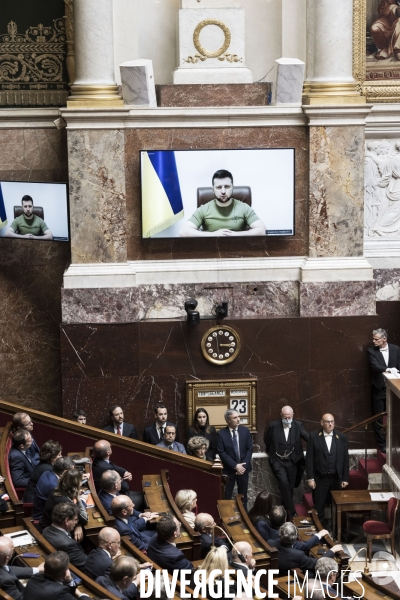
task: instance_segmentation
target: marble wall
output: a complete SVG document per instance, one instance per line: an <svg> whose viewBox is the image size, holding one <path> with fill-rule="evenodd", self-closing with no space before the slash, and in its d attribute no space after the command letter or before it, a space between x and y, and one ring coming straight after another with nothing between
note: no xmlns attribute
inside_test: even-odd
<svg viewBox="0 0 400 600"><path fill-rule="evenodd" d="M70 243L38 242L0 238L0 319L1 333L0 356L0 398L56 414L61 413L61 393L59 327L61 319L61 289L63 272L70 260ZM68 181L66 132L54 129L0 129L0 180L41 181Z"/></svg>
<svg viewBox="0 0 400 600"><path fill-rule="evenodd" d="M272 256L302 256L307 254L308 240L308 152L308 130L304 127L263 127L253 128L241 127L239 128L209 128L159 129L155 128L131 129L126 131L125 146L127 207L128 255L129 260L151 259L155 260L196 258L200 259ZM140 150L174 149L265 148L269 147L286 148L294 147L296 151L295 178L295 237L266 238L246 237L239 239L220 238L204 239L200 238L184 239L141 239L140 185ZM78 242L86 247L92 241L80 238ZM93 262L100 262L95 256ZM82 249L82 256L87 251ZM90 250L91 256L96 253ZM81 253L79 248L76 253Z"/></svg>
<svg viewBox="0 0 400 600"><path fill-rule="evenodd" d="M313 257L336 256L363 256L364 202L363 192L364 184L363 172L358 166L364 162L364 128L360 126L336 126L332 127L310 127L309 151L310 155L309 230L309 255Z"/></svg>
<svg viewBox="0 0 400 600"><path fill-rule="evenodd" d="M311 430L317 427L322 413L328 408L335 415L339 429L348 427L370 416L370 389L369 370L365 351L370 343L372 329L381 326L387 328L393 343L400 343L400 311L398 302L380 302L378 306L378 316L356 317L296 318L289 317L233 319L226 322L238 330L242 338L242 350L235 362L222 367L214 366L203 358L200 352L200 342L204 332L215 322L202 320L198 327L189 327L183 320L150 320L137 323L113 324L63 324L61 330L61 347L63 390L63 415L69 418L78 406L89 413L89 423L102 427L106 422L108 408L117 402L125 408L127 420L135 423L140 433L153 419L153 406L160 402L166 402L172 420L177 421L184 437L186 430L185 380L258 377L258 433L255 437L256 443L263 449L262 436L265 422L276 419L282 404L281 398L286 397L294 407L296 417L303 420L307 428ZM364 431L350 435L353 448L364 448ZM373 448L373 438L370 434L368 445Z"/></svg>

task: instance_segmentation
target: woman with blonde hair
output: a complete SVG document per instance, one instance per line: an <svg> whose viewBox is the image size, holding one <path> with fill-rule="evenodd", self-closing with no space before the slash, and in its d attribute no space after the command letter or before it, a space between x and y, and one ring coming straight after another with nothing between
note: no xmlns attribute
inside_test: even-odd
<svg viewBox="0 0 400 600"><path fill-rule="evenodd" d="M206 597L209 599L217 597L224 598L225 596L225 592L228 592L236 594L236 582L233 580L229 580L229 590L224 589L224 579L225 571L230 569L227 556L227 549L224 547L212 547L206 556L203 562L199 567L199 570L205 571L205 578L207 585L207 592ZM212 572L219 569L222 573L214 578L213 592L213 596L210 595L210 577Z"/></svg>
<svg viewBox="0 0 400 600"><path fill-rule="evenodd" d="M197 504L197 494L192 490L181 490L177 492L175 498L175 502L186 522L193 528L195 524L195 514L191 511L196 508Z"/></svg>

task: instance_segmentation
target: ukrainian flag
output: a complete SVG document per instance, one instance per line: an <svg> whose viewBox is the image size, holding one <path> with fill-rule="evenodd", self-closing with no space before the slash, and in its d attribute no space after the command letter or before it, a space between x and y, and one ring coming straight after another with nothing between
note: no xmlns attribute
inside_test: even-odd
<svg viewBox="0 0 400 600"><path fill-rule="evenodd" d="M181 192L174 151L151 151L142 153L142 236L148 238L166 229L183 218L184 214Z"/></svg>
<svg viewBox="0 0 400 600"><path fill-rule="evenodd" d="M1 183L0 184L0 229L6 226L8 222L7 221L7 217L5 207L4 200L2 192Z"/></svg>

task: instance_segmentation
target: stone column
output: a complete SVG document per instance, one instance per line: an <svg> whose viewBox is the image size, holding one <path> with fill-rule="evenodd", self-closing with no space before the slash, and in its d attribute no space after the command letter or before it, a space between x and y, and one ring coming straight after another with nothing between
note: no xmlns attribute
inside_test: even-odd
<svg viewBox="0 0 400 600"><path fill-rule="evenodd" d="M112 0L74 0L75 47L76 75L75 81L71 89L72 94L67 101L67 107L102 107L123 106L123 100L119 95L114 73L113 13Z"/></svg>
<svg viewBox="0 0 400 600"><path fill-rule="evenodd" d="M313 26L307 28L307 47L308 58L312 53L313 59L312 70L307 68L307 80L304 86L303 104L352 104L365 103L365 97L362 97L357 89L357 84L352 75L352 44L353 4L350 0L337 0L333 2L329 0L307 0L307 11Z"/></svg>

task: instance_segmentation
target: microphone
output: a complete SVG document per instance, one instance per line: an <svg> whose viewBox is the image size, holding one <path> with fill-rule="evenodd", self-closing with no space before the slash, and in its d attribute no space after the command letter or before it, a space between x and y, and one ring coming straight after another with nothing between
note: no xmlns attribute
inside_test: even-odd
<svg viewBox="0 0 400 600"><path fill-rule="evenodd" d="M235 545L231 539L228 535L227 532L220 527L216 525L213 525L212 528L213 528L212 535L212 546L214 546L215 530L215 528L219 529L227 538L236 552L238 557L242 563L246 563L246 560L243 554L239 552Z"/></svg>

